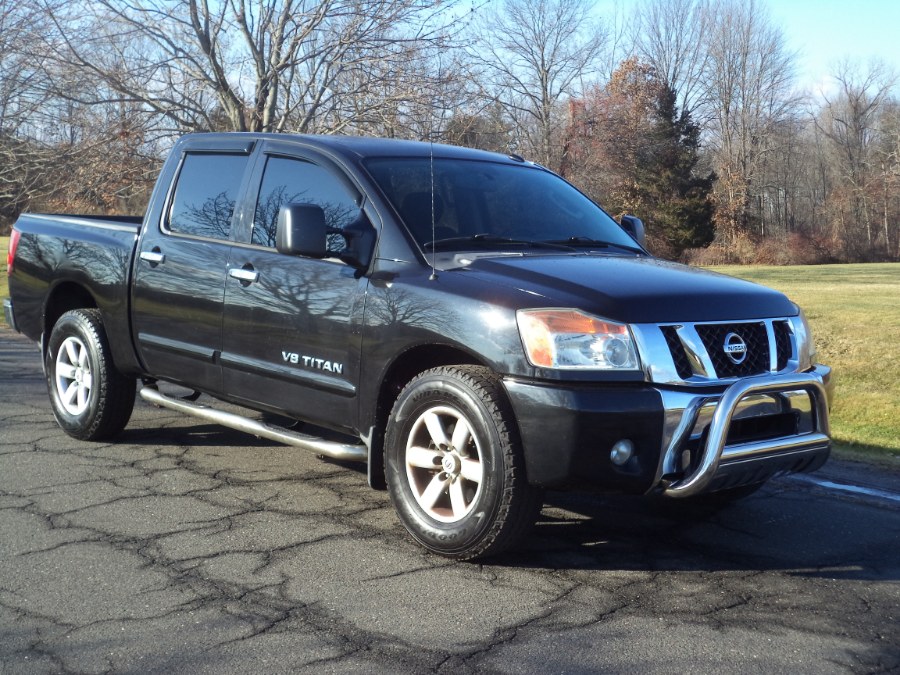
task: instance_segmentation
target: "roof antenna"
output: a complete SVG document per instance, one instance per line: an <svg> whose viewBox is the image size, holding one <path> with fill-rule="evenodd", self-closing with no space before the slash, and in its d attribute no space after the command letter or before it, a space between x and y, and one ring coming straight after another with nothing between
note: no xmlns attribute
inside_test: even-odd
<svg viewBox="0 0 900 675"><path fill-rule="evenodd" d="M433 142L433 128L431 133L429 134L430 166L431 213L431 232L432 236L431 245L431 274L429 278L432 281L437 279L435 265L436 247L435 249L436 231L435 202L434 167Z"/></svg>
<svg viewBox="0 0 900 675"><path fill-rule="evenodd" d="M435 265L436 251L435 243L436 239L435 185L434 176L434 154L433 150L434 142L434 110L429 110L429 149L430 171L431 213L431 274L428 280L433 281L438 278ZM440 88L442 84L442 55L439 49L438 54L438 94L440 94Z"/></svg>

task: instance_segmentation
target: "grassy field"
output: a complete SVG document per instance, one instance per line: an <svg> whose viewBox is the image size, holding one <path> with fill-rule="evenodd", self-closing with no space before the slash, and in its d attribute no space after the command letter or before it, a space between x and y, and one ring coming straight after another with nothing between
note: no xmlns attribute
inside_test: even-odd
<svg viewBox="0 0 900 675"><path fill-rule="evenodd" d="M764 284L782 291L803 308L810 322L818 351L818 360L834 368L837 385L832 417L832 434L839 448L900 456L900 264L861 264L793 267L738 267L714 268L718 271Z"/></svg>
<svg viewBox="0 0 900 675"><path fill-rule="evenodd" d="M868 264L791 267L737 267L715 268L720 272L758 282L784 292L804 309L811 324L818 350L818 360L834 367L837 384L837 394L832 417L832 433L840 448L900 456L900 264ZM6 255L9 237L0 237L0 298L7 296Z"/></svg>

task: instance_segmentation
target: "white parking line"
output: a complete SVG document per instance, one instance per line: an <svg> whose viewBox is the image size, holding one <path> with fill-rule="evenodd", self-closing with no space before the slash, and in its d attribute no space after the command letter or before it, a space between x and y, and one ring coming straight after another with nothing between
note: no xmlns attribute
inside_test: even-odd
<svg viewBox="0 0 900 675"><path fill-rule="evenodd" d="M829 489L858 494L877 497L878 498L900 503L900 494L877 489L869 488L853 485L838 483L809 476L800 474L794 474L791 478Z"/></svg>

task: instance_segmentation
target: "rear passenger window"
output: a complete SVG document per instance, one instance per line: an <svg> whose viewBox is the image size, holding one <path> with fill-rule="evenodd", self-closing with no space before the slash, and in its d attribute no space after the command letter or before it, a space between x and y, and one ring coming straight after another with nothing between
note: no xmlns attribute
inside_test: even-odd
<svg viewBox="0 0 900 675"><path fill-rule="evenodd" d="M231 223L240 186L249 157L245 155L227 154L188 154L184 158L176 184L176 188L168 219L168 230L177 233L226 240L230 234Z"/></svg>

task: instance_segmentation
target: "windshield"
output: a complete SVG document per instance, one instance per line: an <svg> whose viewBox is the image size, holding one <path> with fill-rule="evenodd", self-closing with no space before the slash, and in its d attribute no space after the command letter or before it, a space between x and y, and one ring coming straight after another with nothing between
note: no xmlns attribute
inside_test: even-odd
<svg viewBox="0 0 900 675"><path fill-rule="evenodd" d="M433 162L434 195L432 200L432 168L430 158L381 158L367 160L366 167L419 244L425 249L456 250L550 242L575 246L599 246L607 244L638 251L637 245L610 216L570 185L554 174L530 165L516 165L470 160L435 158ZM432 235L432 211L434 218L434 231Z"/></svg>

